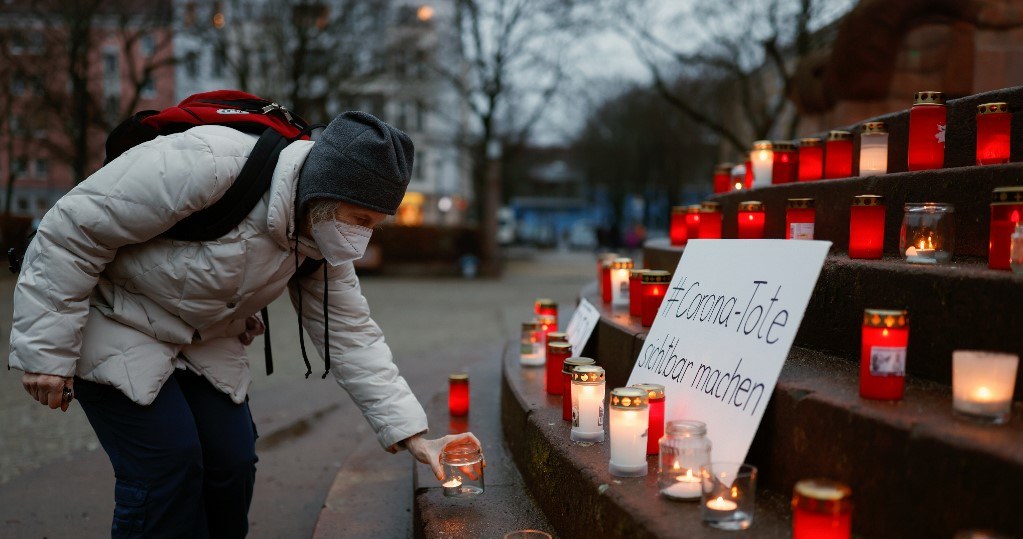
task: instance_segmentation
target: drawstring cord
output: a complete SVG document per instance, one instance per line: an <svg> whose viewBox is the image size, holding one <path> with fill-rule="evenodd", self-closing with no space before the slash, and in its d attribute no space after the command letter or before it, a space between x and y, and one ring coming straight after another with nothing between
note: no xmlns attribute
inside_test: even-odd
<svg viewBox="0 0 1023 539"><path fill-rule="evenodd" d="M328 278L327 263L322 264L323 269L324 287L323 299L322 303L323 309L324 331L324 356L325 370L320 379L326 379L330 369L330 352L329 331L328 294L329 282Z"/></svg>
<svg viewBox="0 0 1023 539"><path fill-rule="evenodd" d="M308 378L312 372L310 362L307 355L304 339L302 309L302 286L300 282L296 281L296 286L298 290L298 321L299 325L298 329L300 341L300 346L303 360L307 369L304 377ZM297 274L299 269L299 254L298 250L299 244L298 238L296 233L295 262L295 268Z"/></svg>

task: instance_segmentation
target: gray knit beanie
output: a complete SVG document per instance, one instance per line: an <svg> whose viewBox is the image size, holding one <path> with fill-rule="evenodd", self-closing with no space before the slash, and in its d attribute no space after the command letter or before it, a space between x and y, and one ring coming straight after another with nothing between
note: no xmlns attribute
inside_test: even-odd
<svg viewBox="0 0 1023 539"><path fill-rule="evenodd" d="M365 112L346 112L333 119L313 145L299 175L296 205L299 217L303 214L309 201L315 198L325 198L345 201L370 209L392 215L396 213L410 180L414 157L414 146L408 135Z"/></svg>

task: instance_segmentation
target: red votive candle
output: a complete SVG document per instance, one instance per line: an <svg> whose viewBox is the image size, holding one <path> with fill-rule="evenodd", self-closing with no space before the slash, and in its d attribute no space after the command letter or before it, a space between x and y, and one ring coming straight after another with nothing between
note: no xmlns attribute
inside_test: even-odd
<svg viewBox="0 0 1023 539"><path fill-rule="evenodd" d="M886 400L900 400L903 396L905 376L906 354L909 330L908 313L904 310L865 309L864 314L861 343L860 396L867 399Z"/></svg>
<svg viewBox="0 0 1023 539"><path fill-rule="evenodd" d="M991 214L989 244L989 268L1011 270L1010 259L1011 237L1016 227L1020 223L1023 216L1023 186L996 188L993 192L991 207Z"/></svg>
<svg viewBox="0 0 1023 539"><path fill-rule="evenodd" d="M548 315L554 317L553 327L553 331L557 331L558 325L558 305L556 301L548 298L540 298L535 301L534 308L534 313L538 316Z"/></svg>
<svg viewBox="0 0 1023 539"><path fill-rule="evenodd" d="M611 267L614 259L606 259L602 261L601 282L601 286L602 302L605 304L611 304L613 297L613 291L611 279Z"/></svg>
<svg viewBox="0 0 1023 539"><path fill-rule="evenodd" d="M657 384L640 383L630 386L648 391L648 403L649 411L648 418L647 455L655 455L659 454L659 441L664 435L665 393L663 385Z"/></svg>
<svg viewBox="0 0 1023 539"><path fill-rule="evenodd" d="M820 180L823 176L823 144L820 138L810 137L812 138L804 138L800 140L798 152L798 181L809 181Z"/></svg>
<svg viewBox="0 0 1023 539"><path fill-rule="evenodd" d="M740 191L745 188L745 165L740 164L732 168L731 175L731 181L732 183L730 191Z"/></svg>
<svg viewBox="0 0 1023 539"><path fill-rule="evenodd" d="M732 189L731 170L734 165L731 163L721 163L716 166L713 179L713 185L714 193L721 193L728 192Z"/></svg>
<svg viewBox="0 0 1023 539"><path fill-rule="evenodd" d="M641 316L641 324L645 327L651 327L668 288L670 284L671 276L670 272L659 270L651 270L642 276L643 286L643 304Z"/></svg>
<svg viewBox="0 0 1023 539"><path fill-rule="evenodd" d="M698 233L698 239L720 239L722 236L722 216L720 203L712 201L706 201L700 205L700 219Z"/></svg>
<svg viewBox="0 0 1023 539"><path fill-rule="evenodd" d="M852 513L851 488L841 483L826 479L809 479L798 481L795 486L792 503L793 517L793 539L849 539L851 535L851 521Z"/></svg>
<svg viewBox="0 0 1023 539"><path fill-rule="evenodd" d="M763 239L764 235L765 217L764 204L759 201L744 201L739 203L738 210L738 239Z"/></svg>
<svg viewBox="0 0 1023 539"><path fill-rule="evenodd" d="M469 378L467 374L463 373L458 373L449 375L449 394L448 398L449 412L451 416L461 417L468 415L470 402L469 391Z"/></svg>
<svg viewBox="0 0 1023 539"><path fill-rule="evenodd" d="M604 262L613 260L613 259L618 257L618 253L603 253L598 255L597 260L597 275L598 291L601 296L603 296L604 284ZM609 272L606 276L610 277Z"/></svg>
<svg viewBox="0 0 1023 539"><path fill-rule="evenodd" d="M536 317L539 328L538 335L541 348L545 352L549 334L550 334L556 331L555 323L556 321L554 317L550 315L540 315Z"/></svg>
<svg viewBox="0 0 1023 539"><path fill-rule="evenodd" d="M744 177L744 189L751 189L753 184L754 178L754 174L752 164L752 160L748 156L745 162Z"/></svg>
<svg viewBox="0 0 1023 539"><path fill-rule="evenodd" d="M795 146L791 141L773 141L773 147L772 184L782 184L794 182L796 181L798 169L798 161Z"/></svg>
<svg viewBox="0 0 1023 539"><path fill-rule="evenodd" d="M635 268L630 270L629 297L629 312L630 316L640 317L642 313L642 277L648 270Z"/></svg>
<svg viewBox="0 0 1023 539"><path fill-rule="evenodd" d="M1008 163L1010 156L1010 128L1012 115L1009 111L1007 103L999 102L978 105L977 124L976 159L977 165L984 165Z"/></svg>
<svg viewBox="0 0 1023 539"><path fill-rule="evenodd" d="M588 365L594 365L595 361L590 358L576 356L567 358L563 361L562 376L563 419L564 421L572 421L572 404L571 381L572 369L577 366Z"/></svg>
<svg viewBox="0 0 1023 539"><path fill-rule="evenodd" d="M942 168L944 161L946 114L945 97L943 93L938 91L922 91L915 94L914 103L910 110L909 117L908 157L908 171L933 169Z"/></svg>
<svg viewBox="0 0 1023 539"><path fill-rule="evenodd" d="M813 239L815 220L815 202L813 198L789 198L786 204L786 239Z"/></svg>
<svg viewBox="0 0 1023 539"><path fill-rule="evenodd" d="M550 395L561 395L563 390L562 386L561 371L564 360L572 355L572 348L570 344L566 342L551 342L547 344L545 372L546 376L546 392Z"/></svg>
<svg viewBox="0 0 1023 539"><path fill-rule="evenodd" d="M700 221L701 221L700 205L690 205L686 207L685 221L687 238L698 238Z"/></svg>
<svg viewBox="0 0 1023 539"><path fill-rule="evenodd" d="M830 131L825 144L824 165L824 179L830 179L851 177L853 174L853 147L852 134L847 131Z"/></svg>
<svg viewBox="0 0 1023 539"><path fill-rule="evenodd" d="M883 253L885 214L886 209L883 195L860 195L854 197L850 211L849 257L861 259L880 259Z"/></svg>
<svg viewBox="0 0 1023 539"><path fill-rule="evenodd" d="M671 210L669 237L671 245L676 246L682 246L686 244L688 239L686 220L687 210L687 206L673 206Z"/></svg>

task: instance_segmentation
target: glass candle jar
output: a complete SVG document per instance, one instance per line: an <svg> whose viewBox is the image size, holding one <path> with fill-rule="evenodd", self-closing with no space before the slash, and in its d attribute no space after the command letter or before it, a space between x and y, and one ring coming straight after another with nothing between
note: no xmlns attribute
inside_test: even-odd
<svg viewBox="0 0 1023 539"><path fill-rule="evenodd" d="M543 355L546 357L546 346L548 342L548 335L555 332L555 327L556 319L550 315L540 315L536 318L539 325L540 347Z"/></svg>
<svg viewBox="0 0 1023 539"><path fill-rule="evenodd" d="M546 337L546 341L549 345L551 343L562 342L568 342L568 334L565 332L549 332Z"/></svg>
<svg viewBox="0 0 1023 539"><path fill-rule="evenodd" d="M946 131L946 114L945 97L943 93L938 91L922 91L915 94L914 103L909 112L908 170L912 171L942 168L944 161L944 155Z"/></svg>
<svg viewBox="0 0 1023 539"><path fill-rule="evenodd" d="M772 184L772 178L774 155L772 142L768 140L759 140L754 142L750 156L752 167L753 178L752 187L760 187Z"/></svg>
<svg viewBox="0 0 1023 539"><path fill-rule="evenodd" d="M564 360L572 356L572 348L570 344L566 342L549 342L546 348L546 392L550 395L561 395L563 386L560 374Z"/></svg>
<svg viewBox="0 0 1023 539"><path fill-rule="evenodd" d="M604 409L605 375L604 369L595 365L585 365L572 368L572 377L571 395L572 403L572 426L569 439L576 442L604 442L604 431L603 427Z"/></svg>
<svg viewBox="0 0 1023 539"><path fill-rule="evenodd" d="M523 322L521 331L520 342L520 363L524 366L540 366L544 364L544 354L541 348L542 335L540 333L540 325L538 321L535 320L527 322Z"/></svg>
<svg viewBox="0 0 1023 539"><path fill-rule="evenodd" d="M613 389L610 396L609 407L610 453L609 470L612 476L627 477L638 477L647 475L647 432L649 421L649 408L647 402L647 392L642 389L631 387Z"/></svg>
<svg viewBox="0 0 1023 539"><path fill-rule="evenodd" d="M933 203L907 203L900 232L900 251L905 255L907 263L942 264L949 262L954 251L954 208L953 204Z"/></svg>
<svg viewBox="0 0 1023 539"><path fill-rule="evenodd" d="M879 175L887 173L888 151L888 128L886 122L868 122L863 124L860 140L860 151L859 176L865 176Z"/></svg>
<svg viewBox="0 0 1023 539"><path fill-rule="evenodd" d="M449 412L451 416L460 417L467 416L469 412L470 401L469 386L469 379L468 374L462 373L458 373L449 375L449 393L448 398Z"/></svg>
<svg viewBox="0 0 1023 539"><path fill-rule="evenodd" d="M739 203L737 223L738 229L737 239L764 239L765 213L763 202L758 201L744 201Z"/></svg>
<svg viewBox="0 0 1023 539"><path fill-rule="evenodd" d="M831 179L851 177L853 173L853 162L852 157L853 149L852 134L847 131L834 130L829 132L825 143L824 164L824 179Z"/></svg>
<svg viewBox="0 0 1023 539"><path fill-rule="evenodd" d="M670 244L674 246L681 246L685 245L688 239L686 224L685 220L686 218L687 206L674 206L671 210L670 226L669 233Z"/></svg>
<svg viewBox="0 0 1023 539"><path fill-rule="evenodd" d="M786 239L801 239L812 240L814 235L815 215L815 202L813 198L789 198L786 203Z"/></svg>
<svg viewBox="0 0 1023 539"><path fill-rule="evenodd" d="M630 270L629 297L629 312L630 316L641 317L642 313L642 276L649 270L634 268Z"/></svg>
<svg viewBox="0 0 1023 539"><path fill-rule="evenodd" d="M611 304L616 307L628 306L629 302L629 274L634 266L633 261L629 258L616 258L611 265L611 278L612 300Z"/></svg>
<svg viewBox="0 0 1023 539"><path fill-rule="evenodd" d="M447 497L470 498L480 495L484 492L484 481L483 456L479 447L468 444L461 444L447 447L441 452L440 461L443 471L443 494Z"/></svg>
<svg viewBox="0 0 1023 539"><path fill-rule="evenodd" d="M572 390L572 370L576 367L586 365L594 365L595 361L590 358L576 356L567 358L562 362L562 388L563 420L568 421L572 421L572 407L573 403Z"/></svg>
<svg viewBox="0 0 1023 539"><path fill-rule="evenodd" d="M614 259L605 259L602 261L601 286L602 302L605 304L611 304L613 299L613 289L611 275L611 268Z"/></svg>
<svg viewBox="0 0 1023 539"><path fill-rule="evenodd" d="M685 218L686 230L687 238L692 239L698 237L701 218L701 206L696 204L687 206Z"/></svg>
<svg viewBox="0 0 1023 539"><path fill-rule="evenodd" d="M740 191L746 188L745 178L746 178L746 164L739 164L732 168L731 174L732 176L732 186L731 191Z"/></svg>
<svg viewBox="0 0 1023 539"><path fill-rule="evenodd" d="M1013 186L1011 187L1001 187L993 190L990 210L989 257L989 268L1010 270L1010 251L1011 237L1016 228L1023 220L1023 186Z"/></svg>
<svg viewBox="0 0 1023 539"><path fill-rule="evenodd" d="M1007 103L999 102L978 105L977 122L976 161L977 165L984 165L1008 163L1010 156L1010 129L1012 115L1009 111Z"/></svg>
<svg viewBox="0 0 1023 539"><path fill-rule="evenodd" d="M746 530L752 525L756 504L756 489L757 469L753 465L737 463L712 463L701 468L702 495L701 500L701 515L704 523L715 528L729 530Z"/></svg>
<svg viewBox="0 0 1023 539"><path fill-rule="evenodd" d="M646 450L648 455L657 455L659 452L659 442L664 433L665 399L664 385L656 384L641 383L630 386L647 391L647 399L649 410L649 419Z"/></svg>
<svg viewBox="0 0 1023 539"><path fill-rule="evenodd" d="M540 298L535 301L534 306L534 314L538 316L548 315L554 317L553 330L557 332L558 324L558 305L556 301L548 298Z"/></svg>
<svg viewBox="0 0 1023 539"><path fill-rule="evenodd" d="M658 483L661 494L669 499L682 500L699 500L702 494L700 469L710 463L712 446L711 442L706 436L706 426L703 422L691 420L673 420L668 422L665 435L659 440L659 456Z"/></svg>
<svg viewBox="0 0 1023 539"><path fill-rule="evenodd" d="M712 201L705 201L700 206L700 219L698 233L698 239L720 239L722 235L722 216L720 203Z"/></svg>
<svg viewBox="0 0 1023 539"><path fill-rule="evenodd" d="M995 352L960 350L955 350L952 359L953 408L957 414L983 423L1000 424L1006 423L1010 418L1019 360L1019 355Z"/></svg>
<svg viewBox="0 0 1023 539"><path fill-rule="evenodd" d="M799 140L798 161L798 181L811 181L823 179L823 154L824 150L821 138L810 137Z"/></svg>
<svg viewBox="0 0 1023 539"><path fill-rule="evenodd" d="M670 272L659 270L650 270L642 277L643 285L643 303L641 317L641 324L645 327L650 327L653 323L667 290L670 284L671 276Z"/></svg>
<svg viewBox="0 0 1023 539"><path fill-rule="evenodd" d="M903 395L909 327L908 312L903 310L866 309L864 313L861 341L860 396L867 399L886 400L901 400Z"/></svg>
<svg viewBox="0 0 1023 539"><path fill-rule="evenodd" d="M618 258L618 253L609 252L607 253L602 253L597 256L597 280L599 292L602 294L603 286L603 276L604 260L613 260L614 258Z"/></svg>
<svg viewBox="0 0 1023 539"><path fill-rule="evenodd" d="M790 141L772 141L773 149L772 180L772 184L782 184L795 182L797 177L798 162L795 145Z"/></svg>
<svg viewBox="0 0 1023 539"><path fill-rule="evenodd" d="M754 171L752 161L752 156L748 153L746 161L744 164L744 179L743 183L744 189L748 190L752 188L754 183Z"/></svg>
<svg viewBox="0 0 1023 539"><path fill-rule="evenodd" d="M1011 237L1010 256L1010 266L1013 272L1018 274L1023 273L1023 223L1020 223Z"/></svg>
<svg viewBox="0 0 1023 539"><path fill-rule="evenodd" d="M849 257L860 259L880 259L883 253L885 218L886 207L884 197L879 195L861 195L853 197L850 212Z"/></svg>
<svg viewBox="0 0 1023 539"><path fill-rule="evenodd" d="M803 479L795 484L792 502L793 518L793 539L849 539L851 535L852 512L851 489L844 484L827 479Z"/></svg>
<svg viewBox="0 0 1023 539"><path fill-rule="evenodd" d="M716 166L713 179L713 185L714 193L724 193L730 191L732 187L731 174L731 170L735 164L729 163L721 163Z"/></svg>

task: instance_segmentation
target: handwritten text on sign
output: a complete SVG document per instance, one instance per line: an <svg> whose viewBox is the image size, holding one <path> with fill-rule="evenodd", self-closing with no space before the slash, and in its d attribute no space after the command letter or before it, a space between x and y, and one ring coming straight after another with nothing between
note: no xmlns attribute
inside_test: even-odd
<svg viewBox="0 0 1023 539"><path fill-rule="evenodd" d="M695 419L707 423L716 462L743 462L795 336L829 248L830 242L781 240L695 240L688 243L655 320L636 361L628 383L659 383L666 387L666 419Z"/></svg>

